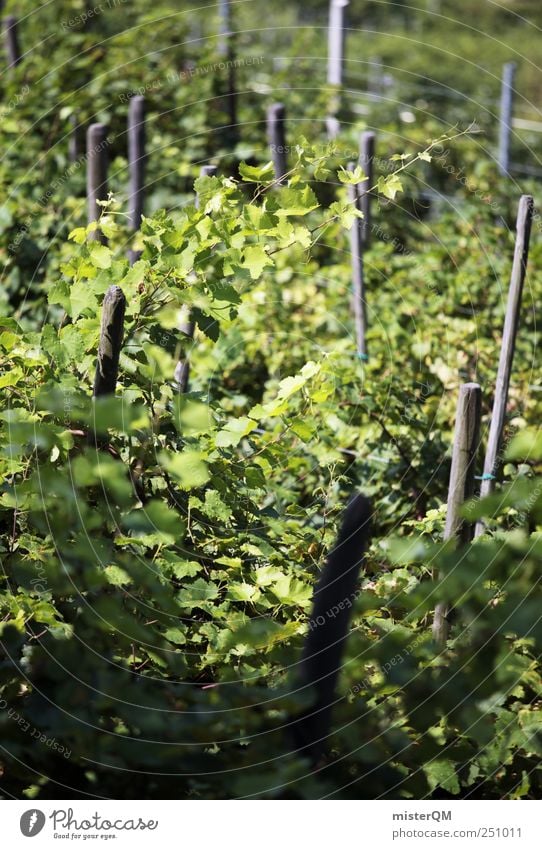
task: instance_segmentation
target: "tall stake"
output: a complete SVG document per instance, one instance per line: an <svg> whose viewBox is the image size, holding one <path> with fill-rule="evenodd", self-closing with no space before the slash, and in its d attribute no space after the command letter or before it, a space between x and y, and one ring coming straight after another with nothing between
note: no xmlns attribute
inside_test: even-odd
<svg viewBox="0 0 542 849"><path fill-rule="evenodd" d="M84 127L79 122L77 114L73 114L70 118L71 133L69 139L69 159L72 164L76 162L84 155L85 143L85 136Z"/></svg>
<svg viewBox="0 0 542 849"><path fill-rule="evenodd" d="M330 0L328 34L328 57L327 80L328 84L341 88L343 75L343 64L345 45L345 10L350 0ZM340 124L337 114L340 108L340 92L332 98L331 111L326 120L328 138L333 139L339 134Z"/></svg>
<svg viewBox="0 0 542 849"><path fill-rule="evenodd" d="M361 134L360 139L360 145L359 164L366 175L367 179L357 187L358 193L358 209L362 212L364 217L362 223L362 243L364 251L369 247L371 238L371 194L370 190L374 184L374 171L375 133L371 131L366 131Z"/></svg>
<svg viewBox="0 0 542 849"><path fill-rule="evenodd" d="M267 114L267 128L268 140L271 152L276 180L280 183L284 183L284 176L287 172L287 163L285 139L285 106L281 103L276 103L269 106Z"/></svg>
<svg viewBox="0 0 542 849"><path fill-rule="evenodd" d="M479 496L484 497L493 491L506 413L510 380L515 348L523 289L528 259L530 237L534 208L533 197L524 194L520 199L517 217L515 247L503 333L490 428ZM480 536L484 531L486 525L480 520L476 526L475 536Z"/></svg>
<svg viewBox="0 0 542 849"><path fill-rule="evenodd" d="M130 99L128 119L128 152L130 179L129 214L129 222L130 228L134 233L140 228L143 210L144 194L145 148L145 98L141 96L135 96ZM129 255L131 264L138 260L142 251L130 250Z"/></svg>
<svg viewBox="0 0 542 849"><path fill-rule="evenodd" d="M126 300L121 288L113 285L106 292L103 303L100 339L99 343L97 364L94 383L94 398L110 394L114 394L117 382L119 362L123 339Z"/></svg>
<svg viewBox="0 0 542 849"><path fill-rule="evenodd" d="M332 708L335 700L335 690L348 631L352 601L355 597L358 578L370 537L371 503L362 495L356 495L347 507L336 544L330 553L314 592L313 607L309 633L306 640L302 661L301 676L302 686L310 688L314 697L312 704L299 719L292 722L292 732L298 750L316 760L325 748L326 739L329 733Z"/></svg>
<svg viewBox="0 0 542 849"><path fill-rule="evenodd" d="M227 135L229 145L235 145L238 137L237 114L236 70L234 37L232 19L232 12L230 0L219 0L218 7L219 14L218 43L218 53L226 58L225 104L229 123Z"/></svg>
<svg viewBox="0 0 542 849"><path fill-rule="evenodd" d="M174 372L174 379L177 384L179 392L185 394L188 390L190 364L185 351L183 350L180 357ZM195 327L190 315L190 311L187 309L187 319L179 328L180 333L184 336L187 342L190 342L194 336ZM215 176L217 172L217 166L211 165L206 165L201 167L200 172L200 176ZM199 207L199 199L196 195L196 207Z"/></svg>
<svg viewBox="0 0 542 849"><path fill-rule="evenodd" d="M366 334L367 326L364 270L362 232L363 222L356 217L350 230L350 240L353 294L352 298L357 350L358 357L363 360L367 360L367 349ZM348 189L349 199L358 205L358 186L349 184ZM354 163L349 163L348 170L354 170Z"/></svg>
<svg viewBox="0 0 542 849"><path fill-rule="evenodd" d="M108 190L107 183L108 160L107 151L107 129L105 125L98 123L91 125L87 132L87 211L88 223L99 220L101 213L99 202L107 199ZM101 231L97 228L90 237L99 241L103 244L107 244L107 240Z"/></svg>
<svg viewBox="0 0 542 849"><path fill-rule="evenodd" d="M343 75L343 63L345 44L345 9L350 0L330 0L328 34L328 62L327 81L329 85L341 86Z"/></svg>
<svg viewBox="0 0 542 849"><path fill-rule="evenodd" d="M510 163L510 141L512 122L513 103L514 95L514 79L517 66L514 62L504 63L502 76L500 108L498 164L500 174L504 176L508 175Z"/></svg>
<svg viewBox="0 0 542 849"><path fill-rule="evenodd" d="M380 57L374 57L369 61L368 72L368 90L371 95L371 99L376 100L382 100L383 63Z"/></svg>
<svg viewBox="0 0 542 849"><path fill-rule="evenodd" d="M445 540L455 537L462 543L468 542L472 537L472 527L460 515L462 504L474 494L475 467L479 438L481 411L481 387L475 383L467 383L460 387L456 417L454 441L448 495L446 521L444 535ZM449 633L450 625L448 620L449 610L447 603L441 602L436 606L433 625L433 638L440 647L445 646Z"/></svg>
<svg viewBox="0 0 542 849"><path fill-rule="evenodd" d="M13 68L21 61L21 56L18 35L18 20L12 15L7 15L3 21L5 45L8 61L8 67Z"/></svg>
<svg viewBox="0 0 542 849"><path fill-rule="evenodd" d="M230 0L219 0L218 6L219 8L219 53L224 56L227 56L229 52L229 44L231 32L231 11Z"/></svg>

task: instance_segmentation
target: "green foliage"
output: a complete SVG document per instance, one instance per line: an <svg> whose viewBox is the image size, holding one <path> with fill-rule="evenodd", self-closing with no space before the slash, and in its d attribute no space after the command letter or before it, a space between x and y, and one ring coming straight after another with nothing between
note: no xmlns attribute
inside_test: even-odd
<svg viewBox="0 0 542 849"><path fill-rule="evenodd" d="M472 378L492 387L512 248L510 189L483 160L474 134L443 136L435 121L415 126L399 155L383 142L374 187L380 198L371 247L365 254L370 360L357 359L349 300L351 274L347 233L359 217L346 192L365 175L346 168L359 127L324 145L315 130L291 144L287 182L277 186L254 114L272 77L269 67L246 73L246 135L233 154L221 133L206 132L224 122L221 74L201 72L179 86L178 68L185 61L216 63L212 45L191 56L185 17L156 29L145 24L161 11L136 2L85 27L79 19L62 38L57 22L81 15L82 3L61 2L30 17L21 35L54 30L55 67L44 75L45 55L36 49L6 82L6 94L28 91L2 123L0 242L6 261L0 327L0 521L3 570L0 588L0 669L1 783L6 795L55 799L59 782L77 795L146 798L432 796L539 797L541 788L540 588L542 505L539 386L532 388L531 362L541 288L539 240L533 242L529 288L515 362L504 456L495 496L465 505L468 519L485 518L488 534L463 550L442 541L454 408L459 383ZM293 753L284 728L308 698L292 686L310 616L312 591L345 501L356 488L369 493L375 506L374 539L356 597L329 757L317 772ZM109 245L94 242L84 219L83 165L69 164L64 136L72 113L84 122L97 117L110 123L112 196L99 223ZM147 215L135 239L126 231L124 125L128 91L144 86L161 154L149 158ZM110 285L120 285L128 301L117 394L91 399L103 297ZM462 212L430 222L403 212L420 178L456 194ZM450 641L439 656L430 638L431 615L438 600L456 608ZM306 105L294 89L285 93L310 121L324 114L328 92ZM174 380L175 365L190 354L190 393L180 396ZM197 178L196 161L220 155L220 176ZM189 310L197 327L190 345L179 329ZM132 268L124 256L128 238L143 252ZM59 746L29 742L28 727ZM469 174L468 185L455 177L460 164ZM491 390L485 389L484 417L491 411ZM37 114L54 116L33 130ZM299 86L312 69L299 65Z"/></svg>

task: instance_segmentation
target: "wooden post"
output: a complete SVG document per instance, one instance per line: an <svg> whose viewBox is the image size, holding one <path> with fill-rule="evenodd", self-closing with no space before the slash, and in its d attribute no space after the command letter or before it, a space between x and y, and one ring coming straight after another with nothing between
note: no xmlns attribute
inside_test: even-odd
<svg viewBox="0 0 542 849"><path fill-rule="evenodd" d="M190 364L185 351L183 350L177 364L174 374L174 379L177 385L179 392L183 394L188 391ZM186 321L181 324L179 328L180 333L184 336L187 342L190 342L194 336L195 327L190 315L190 311L188 309ZM200 170L200 176L215 176L217 172L217 166L211 165L203 165ZM199 207L199 199L196 195L196 207Z"/></svg>
<svg viewBox="0 0 542 849"><path fill-rule="evenodd" d="M101 328L93 395L97 397L110 394L114 394L118 376L119 359L123 341L124 319L126 300L121 288L114 285L107 290L103 302Z"/></svg>
<svg viewBox="0 0 542 849"><path fill-rule="evenodd" d="M367 131L361 134L360 139L360 145L359 164L364 172L367 176L367 180L358 185L358 207L364 216L362 223L362 245L364 250L369 247L371 239L371 194L370 190L374 184L374 170L375 132Z"/></svg>
<svg viewBox="0 0 542 849"><path fill-rule="evenodd" d="M331 115L326 118L326 130L328 139L331 141L338 137L340 130L340 122L336 116Z"/></svg>
<svg viewBox="0 0 542 849"><path fill-rule="evenodd" d="M449 485L444 539L456 538L462 543L468 542L472 537L472 528L460 515L462 504L474 494L475 467L479 438L481 411L481 387L475 383L467 383L460 387L455 426L455 431ZM449 635L448 606L442 602L436 605L433 626L433 638L440 647L444 647Z"/></svg>
<svg viewBox="0 0 542 849"><path fill-rule="evenodd" d="M298 750L316 760L324 749L330 726L331 712L335 699L335 689L347 636L351 609L357 593L357 583L365 552L370 540L371 506L369 500L360 494L353 498L347 508L336 544L329 554L314 593L313 608L301 664L301 686L310 688L314 696L314 701L301 717L292 723L292 733Z"/></svg>
<svg viewBox="0 0 542 849"><path fill-rule="evenodd" d="M328 62L327 81L329 85L341 86L343 75L343 63L345 44L345 9L348 4L349 0L330 0L329 15L328 38Z"/></svg>
<svg viewBox="0 0 542 849"><path fill-rule="evenodd" d="M328 34L328 59L327 80L328 84L340 88L342 84L343 72L343 63L345 44L345 10L350 0L330 0ZM337 115L340 109L340 92L333 99L329 115L326 120L327 137L331 140L338 136L340 129L340 122Z"/></svg>
<svg viewBox="0 0 542 849"><path fill-rule="evenodd" d="M7 15L3 22L5 46L8 62L8 67L13 69L21 60L21 56L18 35L18 20L12 15Z"/></svg>
<svg viewBox="0 0 542 849"><path fill-rule="evenodd" d="M500 174L504 176L508 176L510 164L510 139L512 123L512 119L514 92L514 79L517 66L514 62L504 63L502 75L500 107L499 135L498 165Z"/></svg>
<svg viewBox="0 0 542 849"><path fill-rule="evenodd" d="M367 326L363 253L362 232L363 222L356 217L350 230L350 239L352 274L352 285L353 293L352 300L356 338L357 354L360 360L367 360L367 349L366 334ZM348 189L349 200L358 205L358 186L349 184ZM348 170L353 171L355 167L354 163L348 163Z"/></svg>
<svg viewBox="0 0 542 849"><path fill-rule="evenodd" d="M380 57L374 57L369 61L368 76L368 89L372 100L382 100L383 63Z"/></svg>
<svg viewBox="0 0 542 849"><path fill-rule="evenodd" d="M145 157L145 98L141 96L135 96L130 99L128 121L128 151L130 178L130 196L129 217L131 230L136 231L140 227L143 209Z"/></svg>
<svg viewBox="0 0 542 849"><path fill-rule="evenodd" d="M69 159L71 163L75 163L84 155L85 143L85 138L84 127L79 123L77 114L73 114L70 119L71 132L69 140Z"/></svg>
<svg viewBox="0 0 542 849"><path fill-rule="evenodd" d="M218 6L219 8L219 33L218 52L224 56L229 56L229 47L231 32L231 11L230 0L219 0Z"/></svg>
<svg viewBox="0 0 542 849"><path fill-rule="evenodd" d="M288 172L285 139L285 106L281 103L275 103L268 108L267 117L267 128L268 140L270 147L272 159L274 164L275 178L280 183L284 183L284 176Z"/></svg>
<svg viewBox="0 0 542 849"><path fill-rule="evenodd" d="M144 196L145 146L145 98L139 95L130 98L128 120L128 153L130 180L129 199L129 226L134 233L140 228L143 210ZM129 250L129 257L131 265L137 261L141 255L141 251Z"/></svg>
<svg viewBox="0 0 542 849"><path fill-rule="evenodd" d="M219 27L218 50L219 54L224 57L226 66L225 99L225 108L229 124L227 135L227 145L235 145L238 138L237 115L237 102L236 79L234 33L233 31L232 12L230 0L219 0L218 6L219 16Z"/></svg>
<svg viewBox="0 0 542 849"><path fill-rule="evenodd" d="M108 163L106 135L108 130L105 125L97 123L91 125L87 132L87 197L88 223L99 220L102 211L98 201L106 200L108 195L107 178ZM98 228L90 237L101 242L106 245L107 240Z"/></svg>
<svg viewBox="0 0 542 849"><path fill-rule="evenodd" d="M489 435L479 496L483 497L493 492L506 413L510 380L515 348L523 289L528 259L530 237L534 208L533 197L524 194L520 199L517 217L515 247L499 361ZM484 522L480 521L476 524L475 537L485 532Z"/></svg>

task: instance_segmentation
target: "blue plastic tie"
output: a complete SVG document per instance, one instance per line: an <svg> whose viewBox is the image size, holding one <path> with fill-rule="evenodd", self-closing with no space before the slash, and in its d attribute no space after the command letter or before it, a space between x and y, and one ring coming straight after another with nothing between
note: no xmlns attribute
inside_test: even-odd
<svg viewBox="0 0 542 849"><path fill-rule="evenodd" d="M362 361L368 361L369 358L367 354L359 352L357 354L357 358Z"/></svg>
<svg viewBox="0 0 542 849"><path fill-rule="evenodd" d="M494 475L490 473L484 473L483 475L479 476L475 476L475 480L485 481L490 480L494 480L496 479L495 475Z"/></svg>

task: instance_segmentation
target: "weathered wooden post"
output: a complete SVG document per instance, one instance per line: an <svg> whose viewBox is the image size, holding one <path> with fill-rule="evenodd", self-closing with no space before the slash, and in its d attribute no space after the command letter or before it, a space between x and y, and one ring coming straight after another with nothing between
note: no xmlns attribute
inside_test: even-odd
<svg viewBox="0 0 542 849"><path fill-rule="evenodd" d="M520 199L517 217L515 246L498 369L488 442L485 458L479 496L483 497L493 492L506 413L510 380L520 313L522 295L528 260L530 237L534 208L533 197L524 194ZM475 536L481 535L485 529L484 523L480 521L476 525Z"/></svg>
<svg viewBox="0 0 542 849"><path fill-rule="evenodd" d="M368 360L367 350L366 333L367 328L366 305L364 277L363 247L362 238L363 221L356 217L350 230L350 240L352 275L352 302L356 337L357 353L360 360ZM359 201L357 185L348 185L348 199L358 206ZM355 167L354 163L348 163L348 170L353 171Z"/></svg>
<svg viewBox="0 0 542 849"><path fill-rule="evenodd" d="M88 223L99 220L101 213L99 202L107 199L108 191L107 181L108 161L106 136L108 131L104 124L96 123L88 127L87 136L87 211ZM93 232L89 238L100 241L103 245L107 243L107 239L99 229Z"/></svg>
<svg viewBox="0 0 542 849"><path fill-rule="evenodd" d="M84 155L85 149L85 134L83 125L80 124L77 115L73 114L70 118L71 133L69 139L69 159L71 163L75 163Z"/></svg>
<svg viewBox="0 0 542 849"><path fill-rule="evenodd" d="M510 140L512 124L512 119L514 92L514 81L517 65L513 62L504 63L502 75L500 107L498 165L500 174L504 176L508 175L510 164Z"/></svg>
<svg viewBox="0 0 542 849"><path fill-rule="evenodd" d="M330 0L328 32L328 56L327 79L328 84L340 88L343 80L343 64L345 48L345 10L350 0ZM339 134L340 124L337 114L340 108L340 92L333 99L331 106L331 111L326 120L328 138L333 139Z"/></svg>
<svg viewBox="0 0 542 849"><path fill-rule="evenodd" d="M128 121L128 151L130 178L130 195L129 214L130 226L133 231L140 229L143 208L145 159L145 98L141 96L135 96L130 99Z"/></svg>
<svg viewBox="0 0 542 849"><path fill-rule="evenodd" d="M103 300L101 329L93 394L95 398L105 395L114 394L118 376L119 359L123 341L124 319L126 300L122 289L118 286L113 285L107 291Z"/></svg>
<svg viewBox="0 0 542 849"><path fill-rule="evenodd" d="M207 176L209 177L216 176L218 170L217 166L213 165L205 165L200 167L200 176L203 177ZM199 197L196 196L196 208L199 208Z"/></svg>
<svg viewBox="0 0 542 849"><path fill-rule="evenodd" d="M370 538L372 509L369 500L360 494L353 498L347 508L335 546L329 554L314 593L313 608L301 664L301 687L310 689L314 696L313 703L299 719L293 721L292 726L293 737L298 750L313 760L317 759L324 749L330 728L331 712L336 698L335 691L337 678L340 671L353 602L357 594L357 585L359 574Z"/></svg>
<svg viewBox="0 0 542 849"><path fill-rule="evenodd" d="M4 18L3 22L5 46L8 62L8 67L13 68L21 61L21 57L18 34L18 21L13 15L9 15Z"/></svg>
<svg viewBox="0 0 542 849"><path fill-rule="evenodd" d="M218 31L218 52L225 60L219 64L219 68L226 70L226 77L224 93L225 107L229 122L227 140L230 145L234 145L238 139L237 112L236 68L234 36L231 5L230 0L219 0L218 7L219 16Z"/></svg>
<svg viewBox="0 0 542 849"><path fill-rule="evenodd" d="M177 385L179 392L185 394L188 390L190 364L185 350L181 350L181 354L174 372L174 379ZM195 327L190 315L190 309L186 310L187 316L186 321L181 324L179 330L188 344L193 339L194 335ZM201 167L200 172L200 176L215 176L217 172L217 166L211 165L206 165ZM199 207L199 199L196 195L196 207Z"/></svg>
<svg viewBox="0 0 542 849"><path fill-rule="evenodd" d="M455 537L460 543L465 543L472 539L472 526L461 517L461 508L464 502L474 494L475 467L479 438L481 411L481 387L475 383L466 383L460 387L455 426L455 431L450 475L444 536L446 540ZM448 638L450 626L448 619L449 611L448 604L441 602L436 606L433 625L433 638L439 647L444 647Z"/></svg>
<svg viewBox="0 0 542 849"><path fill-rule="evenodd" d="M275 177L278 183L283 183L287 171L287 162L285 138L285 106L281 103L276 103L269 106L267 113L267 129L268 141L274 166Z"/></svg>
<svg viewBox="0 0 542 849"><path fill-rule="evenodd" d="M360 145L359 164L363 171L367 175L367 179L357 187L358 191L358 209L362 212L364 217L362 223L362 245L364 250L368 248L370 244L372 223L371 218L371 190L374 184L374 171L375 133L371 131L366 131L361 134L360 139Z"/></svg>
<svg viewBox="0 0 542 849"><path fill-rule="evenodd" d="M133 233L140 229L143 210L144 196L144 179L146 154L145 149L145 97L137 95L130 99L129 107L127 132L128 136L128 154L130 181L129 198L129 226ZM129 250L129 257L131 265L137 261L141 255L141 251Z"/></svg>

